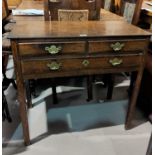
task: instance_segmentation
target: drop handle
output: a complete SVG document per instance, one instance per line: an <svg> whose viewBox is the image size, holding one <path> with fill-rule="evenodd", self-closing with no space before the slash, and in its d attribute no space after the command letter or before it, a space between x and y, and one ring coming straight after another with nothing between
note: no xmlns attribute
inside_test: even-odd
<svg viewBox="0 0 155 155"><path fill-rule="evenodd" d="M85 0L89 3L95 2L95 0Z"/></svg>
<svg viewBox="0 0 155 155"><path fill-rule="evenodd" d="M50 45L52 46L47 46L46 45L45 50L49 52L48 53L52 54L56 54L60 52L62 48L61 47L61 46L56 47L56 45Z"/></svg>
<svg viewBox="0 0 155 155"><path fill-rule="evenodd" d="M54 61L55 62L49 63L48 62L47 66L49 69L54 71L55 70L59 70L61 66L61 63L58 63Z"/></svg>
<svg viewBox="0 0 155 155"><path fill-rule="evenodd" d="M109 62L112 66L117 66L123 63L123 60L122 59L114 58L115 59L110 59Z"/></svg>
<svg viewBox="0 0 155 155"><path fill-rule="evenodd" d="M49 0L50 2L57 3L61 2L61 0Z"/></svg>
<svg viewBox="0 0 155 155"><path fill-rule="evenodd" d="M111 48L115 51L119 51L124 47L124 43L117 42L115 43L110 45Z"/></svg>

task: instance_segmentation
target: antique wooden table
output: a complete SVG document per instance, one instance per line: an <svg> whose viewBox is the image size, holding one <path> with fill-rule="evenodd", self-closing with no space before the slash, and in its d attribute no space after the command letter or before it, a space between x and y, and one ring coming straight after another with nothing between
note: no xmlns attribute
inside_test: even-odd
<svg viewBox="0 0 155 155"><path fill-rule="evenodd" d="M11 33L9 37L11 41L16 74L18 90L18 98L20 105L20 113L23 129L25 143L26 145L30 144L29 132L29 128L27 116L27 112L25 90L25 86L24 82L28 79L39 78L67 77L76 76L110 73L137 71L138 73L134 89L129 104L125 125L126 129L131 128L131 121L135 106L138 92L139 91L145 60L145 54L150 36L150 33L134 26L121 21L98 21L78 22L36 21L19 21Z"/></svg>
<svg viewBox="0 0 155 155"><path fill-rule="evenodd" d="M44 6L43 1L37 1L27 0L23 0L21 3L16 9L24 10L25 9L31 9L44 10ZM10 20L10 19L15 21L28 20L44 21L44 16L42 15L36 15L38 16L32 15L12 15L10 16L9 16L8 20ZM113 20L112 21L116 20L119 21L117 20L121 21L124 20L123 17L117 15L111 12L107 11L103 9L101 9L100 14L100 20L105 21Z"/></svg>

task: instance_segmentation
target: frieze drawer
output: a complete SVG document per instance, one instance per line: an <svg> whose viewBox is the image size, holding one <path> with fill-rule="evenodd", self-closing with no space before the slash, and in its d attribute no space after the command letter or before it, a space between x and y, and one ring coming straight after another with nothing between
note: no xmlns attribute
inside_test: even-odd
<svg viewBox="0 0 155 155"><path fill-rule="evenodd" d="M18 46L19 52L21 56L25 56L32 55L36 56L43 55L55 55L69 53L67 54L77 53L75 54L80 53L84 53L85 51L85 43L84 41L80 41L78 42L56 42L40 43L37 42L33 43L19 43Z"/></svg>
<svg viewBox="0 0 155 155"><path fill-rule="evenodd" d="M143 40L135 40L133 41L89 41L89 52L92 53L97 53L110 52L114 51L112 52L130 52L141 51L141 52L145 50L147 45L147 42Z"/></svg>
<svg viewBox="0 0 155 155"><path fill-rule="evenodd" d="M54 77L55 75L53 74L61 73L62 76L66 72L70 73L75 72L76 72L77 76L80 70L80 72L83 70L89 71L91 75L91 70L94 70L96 73L101 71L102 70L110 68L110 69L117 68L131 67L135 67L139 66L142 62L143 60L143 56L121 56L117 57L113 56L108 56L110 57L99 57L95 58L91 57L87 58L82 58L62 59L53 59L43 60L39 59L35 60L22 60L21 64L22 68L23 75L33 75L37 76L37 74L40 75L44 75L47 73L51 73Z"/></svg>

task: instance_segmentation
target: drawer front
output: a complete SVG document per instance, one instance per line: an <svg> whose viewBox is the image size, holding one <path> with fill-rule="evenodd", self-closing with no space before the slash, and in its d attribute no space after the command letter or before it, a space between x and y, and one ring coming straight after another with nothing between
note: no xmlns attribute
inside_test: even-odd
<svg viewBox="0 0 155 155"><path fill-rule="evenodd" d="M103 41L90 41L89 44L89 52L92 53L97 53L110 52L114 51L112 52L134 52L140 50L140 51L144 51L145 47L146 49L147 43L146 41L124 41L126 42L122 41L107 41L109 42Z"/></svg>
<svg viewBox="0 0 155 155"><path fill-rule="evenodd" d="M22 67L22 71L24 75L34 75L41 74L52 73L53 75L57 73L64 72L72 73L72 71L77 73L78 76L80 73L80 71L85 70L90 71L89 73L91 74L91 70L95 70L96 73L103 69L123 68L126 67L135 67L139 66L142 62L143 58L143 56L123 56L119 57L109 56L111 57L92 58L78 58L66 59L50 60L52 59L46 60L23 60L21 63Z"/></svg>
<svg viewBox="0 0 155 155"><path fill-rule="evenodd" d="M81 42L62 42L56 43L58 42L42 43L20 43L18 44L19 52L21 56L32 55L36 56L43 55L54 55L71 53L69 54L74 53L84 53L85 51L85 42L79 41Z"/></svg>

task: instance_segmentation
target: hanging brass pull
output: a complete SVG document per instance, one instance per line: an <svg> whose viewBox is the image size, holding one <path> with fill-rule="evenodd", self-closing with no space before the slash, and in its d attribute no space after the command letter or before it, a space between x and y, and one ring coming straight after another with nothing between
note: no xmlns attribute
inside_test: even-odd
<svg viewBox="0 0 155 155"><path fill-rule="evenodd" d="M120 42L116 42L116 43L110 45L111 48L115 51L119 51L124 47L124 43L121 44Z"/></svg>
<svg viewBox="0 0 155 155"><path fill-rule="evenodd" d="M59 53L62 48L60 47L61 46L57 47L54 45L50 45L52 46L47 47L49 46L45 47L46 52L47 50L48 52L48 53L52 54L56 54Z"/></svg>
<svg viewBox="0 0 155 155"><path fill-rule="evenodd" d="M54 3L55 1L55 3L62 2L59 0L49 0L49 1Z"/></svg>
<svg viewBox="0 0 155 155"><path fill-rule="evenodd" d="M47 68L48 66L50 70L59 70L61 66L61 63L58 63L54 61L54 62L47 64Z"/></svg>
<svg viewBox="0 0 155 155"><path fill-rule="evenodd" d="M123 60L122 59L114 58L115 59L110 59L109 62L110 64L111 62L112 66L117 66L121 64L122 64Z"/></svg>
<svg viewBox="0 0 155 155"><path fill-rule="evenodd" d="M85 0L89 3L95 2L95 0Z"/></svg>
<svg viewBox="0 0 155 155"><path fill-rule="evenodd" d="M83 60L82 64L85 68L86 67L91 63L87 60Z"/></svg>

